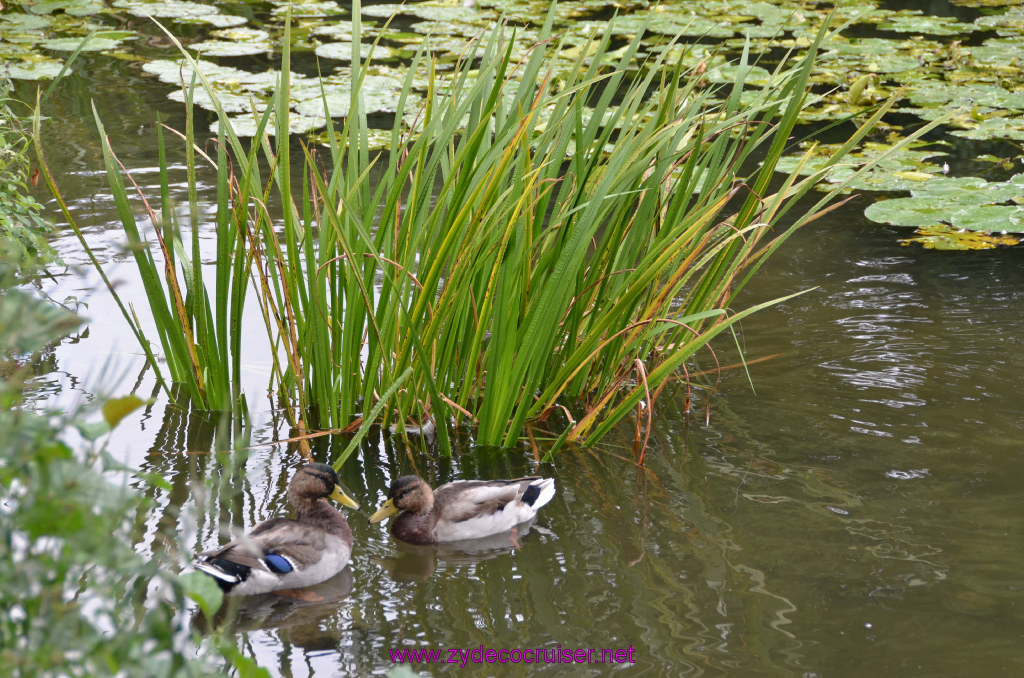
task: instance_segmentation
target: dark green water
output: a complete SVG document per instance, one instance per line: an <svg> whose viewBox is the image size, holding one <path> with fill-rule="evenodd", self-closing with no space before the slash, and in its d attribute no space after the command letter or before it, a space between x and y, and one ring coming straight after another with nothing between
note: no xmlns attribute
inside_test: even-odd
<svg viewBox="0 0 1024 678"><path fill-rule="evenodd" d="M344 468L344 481L364 508L350 517L357 547L351 567L321 588L323 604L297 604L272 598L250 601L240 612L239 643L276 675L369 675L390 669L389 649L476 648L634 648L635 665L531 665L528 670L598 676L617 670L646 675L829 676L1016 676L1024 672L1024 572L1020 565L1024 540L1024 405L1024 249L962 254L936 253L898 246L899 232L865 223L856 204L797 234L769 263L746 296L748 304L811 287L817 289L744 322L742 337L748 359L784 354L751 367L756 395L740 370L728 371L713 392L695 387L693 414L683 413L684 392L662 396L645 468L632 462L631 430L591 451L567 450L552 464L535 467L531 455L461 447L451 460L374 439ZM267 444L289 433L259 402L251 449L231 462L211 454L214 425L159 400L121 423L109 448L115 457L169 479L174 491L156 494L158 512L138 518L140 550L171 548L153 536L162 522L180 532L189 551L217 544L219 522L246 527L284 510L284 487L301 458L293 447ZM528 533L475 554L404 550L365 517L381 502L390 479L414 469L435 484L454 478L511 476L537 472L556 478L558 494ZM150 124L156 107L180 116L152 83L97 66L54 108L46 134L50 165L59 167L73 209L86 220L110 272L132 290L132 279L103 187L96 137L84 101L94 95L125 165L147 169L136 177L145 186L157 182ZM38 397L62 405L105 389L119 394L131 389L141 368L140 352L93 274L74 268L84 260L69 233L57 242L73 269L52 292L88 300L89 332L59 346L52 357L58 371L39 379ZM520 675L525 665L469 663L466 675ZM197 502L191 480L225 477L222 494ZM346 441L324 439L313 451L319 460L334 458ZM263 365L249 364L254 394L266 379ZM723 340L717 347L722 364L734 363L735 351ZM152 376L142 375L140 394L150 393ZM418 666L436 676L452 667ZM700 369L714 366L710 354L702 355Z"/></svg>

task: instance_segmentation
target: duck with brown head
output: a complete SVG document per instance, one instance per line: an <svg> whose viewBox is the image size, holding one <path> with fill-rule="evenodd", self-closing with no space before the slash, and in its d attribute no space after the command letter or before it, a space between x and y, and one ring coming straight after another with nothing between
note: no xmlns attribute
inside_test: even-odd
<svg viewBox="0 0 1024 678"><path fill-rule="evenodd" d="M391 532L397 538L413 544L430 544L482 538L509 530L535 517L541 507L548 503L555 494L554 480L549 478L528 477L511 480L468 480L452 482L433 490L419 476L402 476L392 483L387 501L370 519L371 523L379 522L392 515L398 514L391 525Z"/></svg>
<svg viewBox="0 0 1024 678"><path fill-rule="evenodd" d="M300 468L291 481L288 491L289 501L295 512L295 519L279 517L268 520L258 525L244 537L200 554L194 568L213 577L225 593L249 595L310 586L332 577L343 569L351 556L353 540L351 531L343 515L325 500L329 497L352 509L357 509L359 505L341 490L338 477L333 468L325 464L310 464Z"/></svg>

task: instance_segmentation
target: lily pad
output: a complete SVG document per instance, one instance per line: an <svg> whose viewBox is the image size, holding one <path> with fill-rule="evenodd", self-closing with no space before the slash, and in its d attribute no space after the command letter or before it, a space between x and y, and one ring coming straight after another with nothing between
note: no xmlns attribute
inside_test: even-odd
<svg viewBox="0 0 1024 678"><path fill-rule="evenodd" d="M1024 9L1017 1L1016 6L1007 8L1005 12L997 14L986 15L978 18L974 23L980 27L986 29L994 29L1001 35L1013 35L1020 36L1024 31Z"/></svg>
<svg viewBox="0 0 1024 678"><path fill-rule="evenodd" d="M995 85L973 84L952 85L949 83L929 80L917 83L907 97L912 104L927 108L952 106L969 108L984 107L1024 110L1024 91L1014 92Z"/></svg>
<svg viewBox="0 0 1024 678"><path fill-rule="evenodd" d="M5 36L26 31L37 31L49 27L53 21L52 17L48 15L36 15L13 12L3 15L0 24L0 34Z"/></svg>
<svg viewBox="0 0 1024 678"><path fill-rule="evenodd" d="M55 38L38 43L40 47L56 51L60 51L73 52L81 47L82 51L90 52L93 51L107 51L115 49L119 47L122 41L121 39L113 39L93 36L83 45L84 38Z"/></svg>
<svg viewBox="0 0 1024 678"><path fill-rule="evenodd" d="M922 245L926 249L930 249L946 251L961 251L993 249L999 246L1011 246L1019 244L1020 239L1014 236L1001 234L996 235L974 231L966 231L942 224L938 224L917 229L914 237L901 239L900 243L905 246L915 243Z"/></svg>
<svg viewBox="0 0 1024 678"><path fill-rule="evenodd" d="M865 209L865 216L875 222L906 226L926 226L939 223L950 214L948 207L941 204L930 198L916 197L908 197L877 201Z"/></svg>
<svg viewBox="0 0 1024 678"><path fill-rule="evenodd" d="M315 52L318 57L347 61L351 61L353 46L352 42L332 42L322 44L316 47ZM365 42L360 45L360 59L366 59L371 57L375 60L394 58L397 52L394 48L379 44L375 46Z"/></svg>
<svg viewBox="0 0 1024 678"><path fill-rule="evenodd" d="M317 117L324 119L324 98L332 117L340 117L348 114L351 94L351 79L350 74L344 73L337 76L330 76L305 86L294 86L291 93L294 101L294 110L301 115L312 118ZM402 80L388 76L374 75L365 75L362 84L362 103L368 113L394 113L397 106L402 86ZM413 101L406 105L414 105Z"/></svg>
<svg viewBox="0 0 1024 678"><path fill-rule="evenodd" d="M961 35L980 29L974 24L961 22L952 17L946 16L926 15L917 11L904 11L898 13L890 14L876 24L879 29L904 33L935 35L944 36Z"/></svg>
<svg viewBox="0 0 1024 678"><path fill-rule="evenodd" d="M244 17L224 14L215 6L182 0L114 0L113 6L126 11L137 16L162 18L171 19L178 22L209 24L221 28L248 23Z"/></svg>
<svg viewBox="0 0 1024 678"><path fill-rule="evenodd" d="M386 19L398 14L415 17L429 21L471 24L493 23L498 17L496 13L455 5L428 1L414 4L389 4L369 5L362 7L362 15L378 18Z"/></svg>
<svg viewBox="0 0 1024 678"><path fill-rule="evenodd" d="M68 16L82 17L95 15L105 10L105 4L100 0L39 0L31 4L30 11L36 14L51 14L55 12L62 12Z"/></svg>
<svg viewBox="0 0 1024 678"><path fill-rule="evenodd" d="M207 40L190 45L191 48L204 57L218 57L249 56L271 52L273 48L269 41L238 41L216 40Z"/></svg>
<svg viewBox="0 0 1024 678"><path fill-rule="evenodd" d="M290 114L288 120L290 134L304 134L324 127L326 119L323 115L315 116L306 116L294 114ZM250 137L255 134L258 126L258 119L252 113L245 113L235 116L230 116L231 125L237 135L241 137ZM271 118L265 129L265 133L272 136L276 133L275 118L271 114ZM218 133L219 121L214 121L211 126L211 130L214 134Z"/></svg>
<svg viewBox="0 0 1024 678"><path fill-rule="evenodd" d="M290 11L292 18L320 18L342 14L342 9L336 2L315 0L293 0L295 1L280 4L272 10L272 15L277 18L283 18Z"/></svg>
<svg viewBox="0 0 1024 678"><path fill-rule="evenodd" d="M219 65L203 60L198 60L199 68L209 81L230 90L266 91L274 87L277 80L277 71L254 73L240 69ZM178 87L183 83L188 85L192 77L192 66L184 59L173 60L172 59L155 60L143 65L143 70L159 77L161 81Z"/></svg>
<svg viewBox="0 0 1024 678"><path fill-rule="evenodd" d="M943 151L926 148L930 144L918 143L913 147L883 161L852 181L846 191L861 190L886 191L911 190L934 177L940 177L944 169L931 160L946 155ZM820 188L825 191L832 184L847 182L860 169L861 165L885 153L891 148L891 144L876 142L866 142L861 149L848 156L849 161L829 170ZM826 160L839 148L835 145L819 145L814 155L801 170L803 174L808 175L817 172ZM782 157L777 165L778 171L793 172L801 162L800 158L793 156Z"/></svg>
<svg viewBox="0 0 1024 678"><path fill-rule="evenodd" d="M881 200L868 207L864 215L873 221L895 225L924 227L944 223L956 229L1000 233L1024 233L1024 173L1004 182L988 182L976 177L934 178L911 190L912 197Z"/></svg>
<svg viewBox="0 0 1024 678"><path fill-rule="evenodd" d="M253 110L252 101L255 97L257 111L261 110L260 97L256 96L252 92L236 93L225 91L217 91L217 99L225 113L243 113ZM212 112L216 111L212 98L208 92L202 87L196 87L192 94L193 104ZM178 87L167 96L172 100L184 103L186 98L186 92Z"/></svg>
<svg viewBox="0 0 1024 678"><path fill-rule="evenodd" d="M64 61L48 59L36 58L32 60L10 61L0 67L0 71L13 79L28 80L46 80L55 78L64 66ZM74 70L69 67L68 72Z"/></svg>
<svg viewBox="0 0 1024 678"><path fill-rule="evenodd" d="M973 124L973 121L962 125L968 128L952 131L952 135L965 138L978 140L997 139L1011 139L1024 142L1024 118L1017 116L1011 117L999 117L989 118Z"/></svg>

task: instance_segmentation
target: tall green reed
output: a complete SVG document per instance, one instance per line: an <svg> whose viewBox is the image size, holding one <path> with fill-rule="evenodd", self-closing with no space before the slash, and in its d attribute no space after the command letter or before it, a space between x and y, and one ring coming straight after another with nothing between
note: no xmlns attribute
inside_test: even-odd
<svg viewBox="0 0 1024 678"><path fill-rule="evenodd" d="M825 27L802 58L779 65L766 88L745 88L746 50L731 87L709 88L699 74L658 58L635 65L642 35L611 57L608 31L570 64L558 57L565 44L552 34L553 7L529 56L515 62L504 24L470 45L454 72L439 74L421 49L408 69L387 152L372 152L360 86L370 67L360 59L359 3L353 7L352 91L348 117L335 130L325 98L327 150L297 144L289 132L290 36L286 28L280 78L248 147L237 135L195 60L182 51L218 111L215 295L199 267L198 244L181 238L165 189L156 233L165 275L140 239L109 144L104 146L109 178L151 302L173 381L183 383L196 402L213 408L239 402L239 326L250 281L274 350L273 385L296 423L343 429L373 422L403 430L434 430L447 451L449 424L471 423L480 444L511 445L558 410L569 424L544 436L593 444L631 412L649 418L658 393L678 369L713 338L774 301L733 312L731 305L758 266L797 228L825 212L841 186L794 216L789 213L820 177L774 176L804 101L810 70ZM873 127L892 103L879 107L831 160L838 163ZM404 123L421 66L430 73L413 126ZM195 156L189 154L189 206L196 225ZM152 361L156 362L131 312L124 310ZM184 137L189 150L195 146L190 117ZM300 173L290 166L294 150L304 160Z"/></svg>

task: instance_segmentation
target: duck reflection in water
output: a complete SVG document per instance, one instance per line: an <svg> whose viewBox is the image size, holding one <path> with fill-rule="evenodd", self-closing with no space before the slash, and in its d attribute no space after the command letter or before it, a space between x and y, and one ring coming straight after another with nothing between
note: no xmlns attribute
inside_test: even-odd
<svg viewBox="0 0 1024 678"><path fill-rule="evenodd" d="M400 582L424 582L431 578L439 568L467 566L504 556L519 550L530 533L552 535L545 527L537 526L535 517L519 525L511 531L477 539L426 545L411 544L400 541L395 542L398 553L396 557L371 557L371 561L381 567L394 580Z"/></svg>
<svg viewBox="0 0 1024 678"><path fill-rule="evenodd" d="M300 599L284 597L270 593L245 596L225 596L224 603L214 616L208 620L197 608L191 620L191 627L200 632L229 629L239 632L276 629L280 633L286 632L292 635L291 643L312 649L321 644L317 637L305 638L305 636L323 626L323 620L337 614L341 603L352 595L354 584L352 567L345 567L340 573L323 582L304 588L311 595ZM336 635L332 635L331 646L336 645Z"/></svg>

